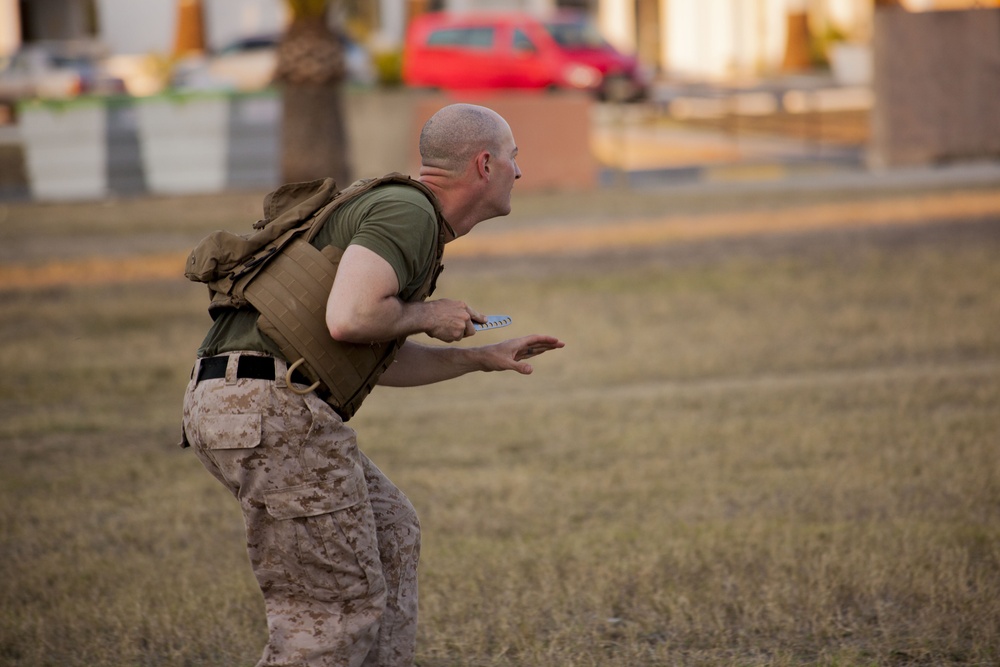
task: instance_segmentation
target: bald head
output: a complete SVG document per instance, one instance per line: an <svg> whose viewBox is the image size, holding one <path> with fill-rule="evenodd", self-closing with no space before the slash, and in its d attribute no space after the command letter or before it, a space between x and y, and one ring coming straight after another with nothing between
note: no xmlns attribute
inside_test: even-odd
<svg viewBox="0 0 1000 667"><path fill-rule="evenodd" d="M487 150L496 153L509 132L509 126L499 114L485 107L469 104L454 104L442 108L425 123L420 136L419 147L422 165L452 172L461 171L480 151Z"/></svg>

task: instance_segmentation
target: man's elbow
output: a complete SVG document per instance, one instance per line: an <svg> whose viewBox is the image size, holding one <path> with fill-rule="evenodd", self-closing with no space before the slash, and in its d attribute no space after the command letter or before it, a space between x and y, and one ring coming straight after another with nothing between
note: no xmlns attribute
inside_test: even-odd
<svg viewBox="0 0 1000 667"><path fill-rule="evenodd" d="M352 343L371 342L366 337L365 332L357 326L352 324L350 320L345 318L339 318L332 314L328 314L326 321L329 334L336 341L347 343Z"/></svg>
<svg viewBox="0 0 1000 667"><path fill-rule="evenodd" d="M356 344L363 343L368 343L372 342L370 335L365 335L363 331L341 326L330 326L329 329L330 336L335 340L339 342Z"/></svg>

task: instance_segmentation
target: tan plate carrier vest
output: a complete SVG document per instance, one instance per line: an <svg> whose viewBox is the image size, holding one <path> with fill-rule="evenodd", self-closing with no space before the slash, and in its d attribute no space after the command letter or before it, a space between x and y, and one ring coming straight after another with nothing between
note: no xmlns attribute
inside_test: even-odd
<svg viewBox="0 0 1000 667"><path fill-rule="evenodd" d="M344 250L330 245L320 250L310 243L336 208L362 194L387 183L406 184L422 191L435 208L439 231L433 268L411 301L424 301L433 291L440 273L446 230L454 234L441 213L439 201L425 185L405 175L394 173L379 178L361 180L338 192L332 178L286 185L269 194L264 201L264 218L253 225L256 232L245 236L218 230L201 241L188 258L185 274L192 281L208 283L211 300L209 311L215 318L224 309L252 306L259 312L258 328L276 344L284 358L314 383L313 389L346 420L352 417L395 357L405 338L369 344L354 344L337 341L330 336L325 320L326 303Z"/></svg>

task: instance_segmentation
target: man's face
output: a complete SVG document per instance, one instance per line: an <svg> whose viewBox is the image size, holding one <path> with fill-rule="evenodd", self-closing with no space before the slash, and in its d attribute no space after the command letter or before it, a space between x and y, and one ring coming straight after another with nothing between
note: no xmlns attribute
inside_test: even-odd
<svg viewBox="0 0 1000 667"><path fill-rule="evenodd" d="M515 181L521 177L521 172L516 161L518 150L509 128L497 152L493 157L493 169L490 182L491 198L497 210L496 215L501 216L509 214L511 210L511 192Z"/></svg>

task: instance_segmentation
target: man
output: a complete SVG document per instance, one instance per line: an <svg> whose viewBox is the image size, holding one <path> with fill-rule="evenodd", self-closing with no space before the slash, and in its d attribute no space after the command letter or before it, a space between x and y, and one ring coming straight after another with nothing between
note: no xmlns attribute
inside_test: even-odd
<svg viewBox="0 0 1000 667"><path fill-rule="evenodd" d="M270 638L258 665L391 666L413 664L417 606L416 572L420 540L418 519L409 501L358 448L354 430L344 424L367 394L366 381L392 386L422 386L476 371L533 372L527 359L564 345L556 338L534 334L476 348L418 344L406 338L421 332L446 343L472 336L484 316L463 302L446 299L424 301L436 277L444 244L464 235L482 220L509 214L512 185L521 177L514 138L506 121L488 108L458 103L441 109L425 124L420 137L421 169L416 183L387 182L350 197L339 197L337 208L319 224L306 255L320 250L335 266L326 302L308 312L308 297L281 317L271 314L259 294L250 301L260 307L224 307L212 312L216 319L201 347L184 402L184 436L209 471L237 497L245 515L249 559L265 599ZM336 358L323 372L304 377L298 364L322 358L297 339L298 317L304 326L319 317L326 340L311 342ZM358 381L337 379L346 358L358 368ZM289 249L270 261L272 266L296 256ZM356 382L345 393L342 383ZM290 289L284 299L299 297Z"/></svg>

